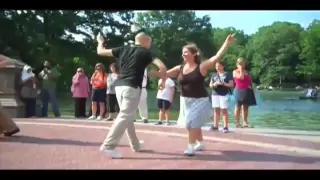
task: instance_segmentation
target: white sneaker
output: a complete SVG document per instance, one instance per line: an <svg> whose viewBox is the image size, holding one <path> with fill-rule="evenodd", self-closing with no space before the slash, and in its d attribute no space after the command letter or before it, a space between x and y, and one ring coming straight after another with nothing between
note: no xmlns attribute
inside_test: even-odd
<svg viewBox="0 0 320 180"><path fill-rule="evenodd" d="M90 120L95 120L96 118L96 116L92 115L94 116L91 116L87 119Z"/></svg>
<svg viewBox="0 0 320 180"><path fill-rule="evenodd" d="M139 141L140 147L141 148L137 151L133 149L131 149L135 152L138 152L142 149L144 142L145 141L141 140Z"/></svg>
<svg viewBox="0 0 320 180"><path fill-rule="evenodd" d="M122 158L120 153L114 150L108 150L103 147L100 147L100 151L103 152L109 157L113 159L118 159Z"/></svg>
<svg viewBox="0 0 320 180"><path fill-rule="evenodd" d="M193 150L194 148L194 151L200 151L205 150L205 147L203 143L198 143L194 146Z"/></svg>
<svg viewBox="0 0 320 180"><path fill-rule="evenodd" d="M103 119L101 116L98 116L97 119L99 121Z"/></svg>
<svg viewBox="0 0 320 180"><path fill-rule="evenodd" d="M190 156L194 156L195 155L195 151L193 147L189 147L184 151L184 155Z"/></svg>

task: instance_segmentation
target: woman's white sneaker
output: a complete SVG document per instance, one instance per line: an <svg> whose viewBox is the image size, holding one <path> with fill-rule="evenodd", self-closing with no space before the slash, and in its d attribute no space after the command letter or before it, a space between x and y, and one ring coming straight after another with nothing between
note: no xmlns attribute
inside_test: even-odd
<svg viewBox="0 0 320 180"><path fill-rule="evenodd" d="M203 143L199 143L195 145L193 149L195 150L193 151L200 151L205 150L205 147Z"/></svg>
<svg viewBox="0 0 320 180"><path fill-rule="evenodd" d="M100 147L100 151L103 152L109 157L113 159L118 159L122 158L120 153L114 150L108 150L103 147Z"/></svg>
<svg viewBox="0 0 320 180"><path fill-rule="evenodd" d="M194 156L195 154L194 148L193 147L189 147L184 151L184 155L189 156Z"/></svg>
<svg viewBox="0 0 320 180"><path fill-rule="evenodd" d="M90 120L95 120L97 117L93 115L94 116L91 116L87 119Z"/></svg>

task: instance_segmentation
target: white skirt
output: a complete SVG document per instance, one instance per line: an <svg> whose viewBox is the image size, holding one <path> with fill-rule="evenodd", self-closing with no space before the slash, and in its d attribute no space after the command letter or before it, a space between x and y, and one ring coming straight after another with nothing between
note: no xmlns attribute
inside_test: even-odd
<svg viewBox="0 0 320 180"><path fill-rule="evenodd" d="M212 109L208 97L198 98L192 98L184 97L180 96L180 111L178 120L177 125L185 127L189 129L190 128L200 128L204 126L209 120L209 117L210 119L212 113Z"/></svg>

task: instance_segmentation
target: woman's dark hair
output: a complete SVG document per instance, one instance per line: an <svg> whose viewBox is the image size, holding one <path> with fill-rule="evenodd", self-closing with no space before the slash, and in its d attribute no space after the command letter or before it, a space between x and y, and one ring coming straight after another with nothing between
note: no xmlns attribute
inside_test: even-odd
<svg viewBox="0 0 320 180"><path fill-rule="evenodd" d="M182 48L185 48L189 50L192 54L195 54L195 63L200 64L201 62L200 51L196 44L192 43L186 45Z"/></svg>
<svg viewBox="0 0 320 180"><path fill-rule="evenodd" d="M111 67L115 69L113 70L117 73L119 73L118 65L115 63L111 63L109 67L111 68Z"/></svg>
<svg viewBox="0 0 320 180"><path fill-rule="evenodd" d="M225 67L225 64L223 62L219 61L217 63L224 67Z"/></svg>

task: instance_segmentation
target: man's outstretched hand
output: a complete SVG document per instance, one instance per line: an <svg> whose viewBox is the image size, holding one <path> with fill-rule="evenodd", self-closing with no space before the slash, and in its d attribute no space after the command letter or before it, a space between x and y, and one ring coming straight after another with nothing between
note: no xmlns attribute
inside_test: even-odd
<svg viewBox="0 0 320 180"><path fill-rule="evenodd" d="M99 32L96 38L97 40L97 41L99 44L103 44L104 42L104 38Z"/></svg>

